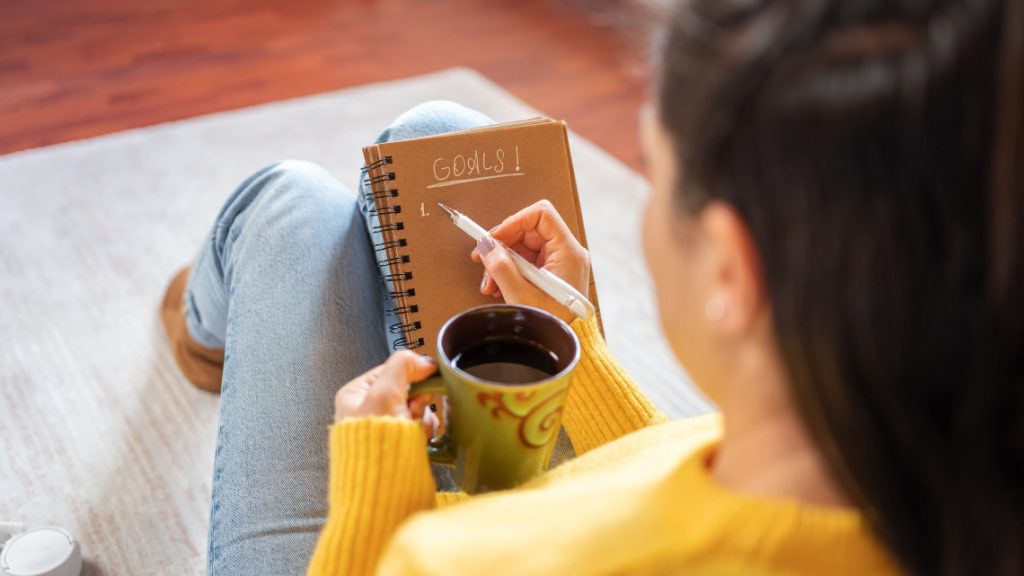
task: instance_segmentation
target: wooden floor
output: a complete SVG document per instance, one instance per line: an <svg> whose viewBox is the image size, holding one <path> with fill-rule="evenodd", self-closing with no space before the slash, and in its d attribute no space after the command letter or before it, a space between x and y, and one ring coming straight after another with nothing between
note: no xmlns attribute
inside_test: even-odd
<svg viewBox="0 0 1024 576"><path fill-rule="evenodd" d="M0 153L79 139L151 124L462 65L473 67L532 105L557 118L635 168L640 164L636 133L636 111L646 95L645 31L653 16L624 0L10 0L0 0Z"/></svg>

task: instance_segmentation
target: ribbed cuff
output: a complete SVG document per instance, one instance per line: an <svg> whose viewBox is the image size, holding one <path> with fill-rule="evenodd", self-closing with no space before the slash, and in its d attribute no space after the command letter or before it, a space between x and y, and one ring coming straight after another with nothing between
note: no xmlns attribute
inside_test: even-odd
<svg viewBox="0 0 1024 576"><path fill-rule="evenodd" d="M426 439L419 424L409 420L387 417L348 419L330 428L330 477L328 493L329 515L309 567L309 574L372 574L386 544L401 523L412 514L435 506L435 493L426 452Z"/></svg>
<svg viewBox="0 0 1024 576"><path fill-rule="evenodd" d="M644 427L654 422L664 420L664 416L639 389L622 367L610 353L594 318L575 320L571 325L581 343L581 358L575 373L564 415L564 425L578 454Z"/></svg>
<svg viewBox="0 0 1024 576"><path fill-rule="evenodd" d="M436 492L436 502L438 507L442 507L457 503L462 502L470 497L465 492L460 491L456 492Z"/></svg>

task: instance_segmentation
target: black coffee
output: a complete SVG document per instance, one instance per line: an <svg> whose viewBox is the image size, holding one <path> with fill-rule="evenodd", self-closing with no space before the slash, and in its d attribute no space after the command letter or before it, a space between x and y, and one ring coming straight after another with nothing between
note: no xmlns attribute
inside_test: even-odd
<svg viewBox="0 0 1024 576"><path fill-rule="evenodd" d="M491 340L469 348L454 357L453 364L460 369L483 380L505 384L528 384L546 379L558 372L558 357L553 352L546 350L532 342L517 340Z"/></svg>

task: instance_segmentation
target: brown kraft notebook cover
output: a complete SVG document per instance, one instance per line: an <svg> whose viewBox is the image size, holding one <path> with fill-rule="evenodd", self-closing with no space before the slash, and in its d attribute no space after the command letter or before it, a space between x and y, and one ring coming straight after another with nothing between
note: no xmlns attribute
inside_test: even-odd
<svg viewBox="0 0 1024 576"><path fill-rule="evenodd" d="M378 262L393 304L393 321L388 322L391 331L402 335L395 347L417 348L420 353L436 355L436 337L442 325L452 316L468 308L497 302L478 292L484 268L468 257L475 245L472 239L457 228L437 205L441 201L471 218L488 230L508 216L546 197L556 208L576 238L586 247L587 243L579 203L565 123L548 119L533 119L422 138L370 145L362 149L376 213L373 229ZM590 277L590 299L597 304L593 275Z"/></svg>

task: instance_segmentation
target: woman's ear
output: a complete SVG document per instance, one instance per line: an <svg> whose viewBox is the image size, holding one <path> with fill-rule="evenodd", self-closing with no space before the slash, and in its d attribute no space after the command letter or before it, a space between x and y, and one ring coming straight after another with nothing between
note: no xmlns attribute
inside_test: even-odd
<svg viewBox="0 0 1024 576"><path fill-rule="evenodd" d="M744 219L732 205L726 202L715 200L706 204L699 213L698 222L706 246L705 271L708 282L704 314L712 332L727 337L738 337L748 334L753 328L763 308L765 297L762 278L760 257L751 233Z"/></svg>

